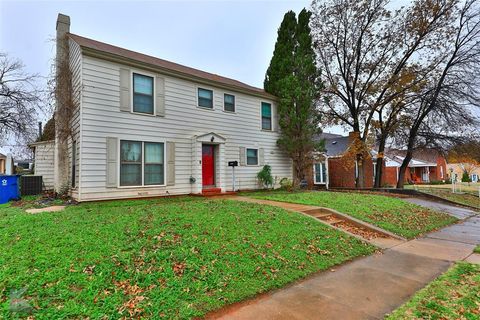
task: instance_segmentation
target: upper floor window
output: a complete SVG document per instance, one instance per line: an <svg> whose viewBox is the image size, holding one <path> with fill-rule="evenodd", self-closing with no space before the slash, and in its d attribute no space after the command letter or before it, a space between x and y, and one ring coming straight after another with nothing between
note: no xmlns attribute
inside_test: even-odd
<svg viewBox="0 0 480 320"><path fill-rule="evenodd" d="M230 94L224 94L224 110L227 111L231 112L235 112L235 96Z"/></svg>
<svg viewBox="0 0 480 320"><path fill-rule="evenodd" d="M246 151L247 166L248 165L258 165L258 149L251 149L247 148Z"/></svg>
<svg viewBox="0 0 480 320"><path fill-rule="evenodd" d="M150 114L154 114L154 82L153 77L143 75L135 73L133 73L133 112L136 112Z"/></svg>
<svg viewBox="0 0 480 320"><path fill-rule="evenodd" d="M212 109L213 107L213 91L211 90L200 88L198 88L198 106Z"/></svg>
<svg viewBox="0 0 480 320"><path fill-rule="evenodd" d="M270 103L262 102L261 107L262 128L262 130L272 130L272 108Z"/></svg>

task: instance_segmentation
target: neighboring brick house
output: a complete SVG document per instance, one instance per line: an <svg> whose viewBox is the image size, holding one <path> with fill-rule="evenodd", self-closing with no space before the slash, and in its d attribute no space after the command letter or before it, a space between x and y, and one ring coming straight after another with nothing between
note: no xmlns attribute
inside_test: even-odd
<svg viewBox="0 0 480 320"><path fill-rule="evenodd" d="M447 163L445 157L437 150L429 148L423 148L414 151L405 176L405 182L418 184L421 183L428 183L436 181L445 181L447 178ZM391 185L395 185L397 181L399 169L404 159L406 152L405 150L389 150L387 154L390 161L386 163L386 175L384 179L386 184Z"/></svg>
<svg viewBox="0 0 480 320"><path fill-rule="evenodd" d="M349 148L354 140L354 136L351 132L348 137L335 134L323 133L317 137L317 140L325 140L325 151L319 156L310 173L310 185L321 188L355 188L357 183L358 173L357 164L355 160L355 153L349 152ZM445 159L440 152L434 149L421 149L414 152L405 176L405 182L412 183L429 183L435 181L445 181L447 178L447 164ZM400 167L404 159L406 151L402 150L388 150L385 154L382 181L381 186L392 187L396 186L398 179ZM366 154L367 160L365 170L365 188L373 188L374 184L376 151L373 150Z"/></svg>
<svg viewBox="0 0 480 320"><path fill-rule="evenodd" d="M357 183L358 173L358 169L354 153L348 153L349 149L354 139L354 134L350 132L349 136L343 136L335 134L323 133L317 137L317 140L325 140L325 151L318 157L318 161L313 165L311 177L313 177L311 184L317 187L336 188L355 188ZM365 181L365 188L372 188L374 183L374 167L371 155L367 152L366 156Z"/></svg>

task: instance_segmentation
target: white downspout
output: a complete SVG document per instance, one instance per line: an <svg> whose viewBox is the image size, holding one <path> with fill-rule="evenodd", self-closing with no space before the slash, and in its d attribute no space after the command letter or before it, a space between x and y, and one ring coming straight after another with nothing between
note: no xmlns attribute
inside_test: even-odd
<svg viewBox="0 0 480 320"><path fill-rule="evenodd" d="M326 188L328 191L329 187L329 160L328 155L325 155L325 162L326 172L327 170L326 175Z"/></svg>

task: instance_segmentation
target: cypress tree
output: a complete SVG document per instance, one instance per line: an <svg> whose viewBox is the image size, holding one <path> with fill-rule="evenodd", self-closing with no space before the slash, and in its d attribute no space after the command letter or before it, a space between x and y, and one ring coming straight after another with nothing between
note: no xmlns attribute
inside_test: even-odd
<svg viewBox="0 0 480 320"><path fill-rule="evenodd" d="M320 114L316 107L316 102L320 88L319 73L315 63L315 53L313 49L311 33L309 22L311 13L304 9L299 14L297 23L294 12L290 11L286 14L279 29L274 53L264 81L264 86L266 91L275 95L279 98L277 109L280 129L280 137L277 143L280 148L287 153L293 161L294 166L295 184L306 177L308 169L312 167L315 157L315 151L322 150L322 144L315 141L315 135L321 132L320 125Z"/></svg>
<svg viewBox="0 0 480 320"><path fill-rule="evenodd" d="M294 73L294 52L296 44L295 36L297 25L296 16L293 11L288 11L284 16L283 20L278 30L277 40L272 58L269 66L267 70L264 82L264 87L265 91L278 96L281 87L279 81Z"/></svg>

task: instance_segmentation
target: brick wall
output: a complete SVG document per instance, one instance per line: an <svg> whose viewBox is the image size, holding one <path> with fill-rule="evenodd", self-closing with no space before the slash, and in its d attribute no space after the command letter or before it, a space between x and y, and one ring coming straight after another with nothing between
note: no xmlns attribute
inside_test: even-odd
<svg viewBox="0 0 480 320"><path fill-rule="evenodd" d="M384 184L391 186L396 186L397 182L397 167L385 167L383 176Z"/></svg>
<svg viewBox="0 0 480 320"><path fill-rule="evenodd" d="M437 159L436 176L434 180L432 176L431 179L431 181L435 180L440 181L446 180L447 178L447 164L446 160L443 156L439 156ZM442 171L440 170L443 170L443 178L442 175Z"/></svg>
<svg viewBox="0 0 480 320"><path fill-rule="evenodd" d="M339 158L329 158L329 186L333 188L355 188L355 169L354 162L348 161L343 157ZM374 183L373 178L373 162L371 158L368 158L365 162L365 188L372 188Z"/></svg>
<svg viewBox="0 0 480 320"><path fill-rule="evenodd" d="M328 175L329 173L329 187L335 188L336 187L355 188L355 167L350 166L346 167L345 160L342 158L329 158L328 168L329 170Z"/></svg>

